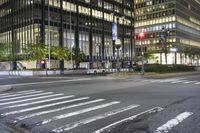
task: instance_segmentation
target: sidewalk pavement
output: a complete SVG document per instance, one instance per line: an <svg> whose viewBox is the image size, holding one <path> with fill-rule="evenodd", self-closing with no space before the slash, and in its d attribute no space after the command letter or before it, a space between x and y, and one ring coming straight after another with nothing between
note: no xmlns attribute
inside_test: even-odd
<svg viewBox="0 0 200 133"><path fill-rule="evenodd" d="M8 126L1 123L0 124L0 133L31 133L27 131L14 125L12 125Z"/></svg>
<svg viewBox="0 0 200 133"><path fill-rule="evenodd" d="M6 126L0 123L0 133L12 133L12 131L9 131L9 128ZM14 133L15 132L13 132L13 133Z"/></svg>
<svg viewBox="0 0 200 133"><path fill-rule="evenodd" d="M143 78L155 78L153 79L160 78L168 78L180 76L184 76L188 75L186 76L193 75L200 75L200 72L198 71L194 71L196 72L184 72L168 73L161 73L147 72L143 75L139 74L141 73L133 72L122 72L110 74L108 75L109 77L118 78L140 78L138 79Z"/></svg>
<svg viewBox="0 0 200 133"><path fill-rule="evenodd" d="M0 93L3 92L8 91L6 90L11 90L12 88L12 86L8 85L0 85Z"/></svg>

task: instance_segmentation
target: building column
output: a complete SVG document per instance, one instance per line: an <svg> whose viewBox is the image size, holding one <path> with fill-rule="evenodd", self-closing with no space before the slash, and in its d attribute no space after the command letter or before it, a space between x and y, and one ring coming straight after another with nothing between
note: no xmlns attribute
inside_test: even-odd
<svg viewBox="0 0 200 133"><path fill-rule="evenodd" d="M77 8L76 16L76 20L75 33L75 49L79 49L79 13L78 4L78 0L76 0L76 10ZM76 69L77 68L79 68L80 62L75 60ZM74 54L78 54L80 53L76 53Z"/></svg>
<svg viewBox="0 0 200 133"><path fill-rule="evenodd" d="M131 23L131 39L130 37L131 41L131 45L130 43L131 47L131 53L130 51L131 55L130 64L130 68L134 67L133 66L133 58L135 58L135 43L134 36L135 38L134 29L134 22L133 21L135 20L132 20ZM134 2L131 2L131 11L134 11ZM131 18L133 18L133 14L131 12Z"/></svg>
<svg viewBox="0 0 200 133"><path fill-rule="evenodd" d="M101 47L101 52L100 50L101 54L102 58L104 58L102 60L106 59L105 58L105 27L104 14L104 7L102 6L103 17L102 20L102 40L101 44L102 42ZM102 4L104 5L104 0L102 0Z"/></svg>
<svg viewBox="0 0 200 133"><path fill-rule="evenodd" d="M17 70L17 64L15 55L16 49L16 36L14 22L15 21L14 18L14 3L15 5L14 0L11 0L11 7L12 21L12 62L13 60L12 65L12 70Z"/></svg>
<svg viewBox="0 0 200 133"><path fill-rule="evenodd" d="M92 19L92 5L90 0L90 24L89 39L89 68L92 69L93 67L93 31L92 33L93 29L92 24L93 26Z"/></svg>
<svg viewBox="0 0 200 133"><path fill-rule="evenodd" d="M60 0L60 22L59 37L59 43L60 47L63 47L63 3L62 5L63 1L64 0ZM60 60L59 64L60 66L61 74L64 74L64 60Z"/></svg>
<svg viewBox="0 0 200 133"><path fill-rule="evenodd" d="M41 7L41 13L42 15L40 27L40 37L39 41L43 46L45 43L45 0L42 0L40 5Z"/></svg>

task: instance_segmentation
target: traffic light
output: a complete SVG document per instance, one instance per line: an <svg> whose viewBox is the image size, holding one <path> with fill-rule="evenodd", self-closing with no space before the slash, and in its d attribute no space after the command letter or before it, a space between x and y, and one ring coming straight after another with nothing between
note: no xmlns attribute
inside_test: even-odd
<svg viewBox="0 0 200 133"><path fill-rule="evenodd" d="M45 64L45 62L46 61L42 60L41 59L40 64Z"/></svg>
<svg viewBox="0 0 200 133"><path fill-rule="evenodd" d="M45 68L46 64L46 61L45 60L41 60L40 62L40 66L41 68Z"/></svg>

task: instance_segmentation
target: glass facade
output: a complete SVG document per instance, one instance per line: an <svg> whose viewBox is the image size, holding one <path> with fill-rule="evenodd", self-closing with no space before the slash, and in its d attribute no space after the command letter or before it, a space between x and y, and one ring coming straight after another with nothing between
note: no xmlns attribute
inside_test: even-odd
<svg viewBox="0 0 200 133"><path fill-rule="evenodd" d="M115 43L112 39L112 23L118 21L118 38L122 41L120 53L121 60L131 60L134 54L134 45L133 41L134 31L134 14L133 10L134 6L132 0L59 0L1 0L0 5L0 42L9 44L7 49L14 54L25 54L22 47L26 47L30 44L34 44L38 43L43 44L58 45L70 49L73 47L79 47L87 56L86 62L89 62L97 60L106 61L108 60L111 61L115 59Z"/></svg>
<svg viewBox="0 0 200 133"><path fill-rule="evenodd" d="M159 53L159 48L162 44L161 43L161 38L163 35L163 29L168 31L166 38L166 44L169 49L175 47L176 47L179 52L181 48L189 45L192 47L200 47L200 4L199 0L189 0L191 1L185 0L135 0L135 35L137 51L137 55L140 55L141 51L141 44L144 44L146 51L150 51L153 49ZM175 58L177 58L176 63L181 64L187 63L182 60L182 53L177 53ZM161 52L160 54L156 54L161 59L152 63L160 62L158 63L163 63ZM139 35L141 32L145 33L145 37L141 39ZM170 64L175 62L168 60ZM170 50L169 55L170 57Z"/></svg>

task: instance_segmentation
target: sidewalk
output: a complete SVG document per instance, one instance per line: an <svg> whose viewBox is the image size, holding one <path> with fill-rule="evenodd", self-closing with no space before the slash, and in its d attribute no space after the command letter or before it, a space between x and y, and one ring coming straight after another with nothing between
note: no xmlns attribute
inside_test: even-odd
<svg viewBox="0 0 200 133"><path fill-rule="evenodd" d="M29 132L21 128L17 127L13 125L7 126L1 123L0 124L0 133L29 133Z"/></svg>
<svg viewBox="0 0 200 133"><path fill-rule="evenodd" d="M133 72L123 72L115 73L107 75L108 77L125 78L167 78L181 76L197 75L200 75L200 72L198 71L194 71L196 72L185 72L169 73L160 73L148 72L143 75L139 74L141 73Z"/></svg>
<svg viewBox="0 0 200 133"><path fill-rule="evenodd" d="M0 85L0 93L5 91L13 89L12 88L12 86L8 85Z"/></svg>

